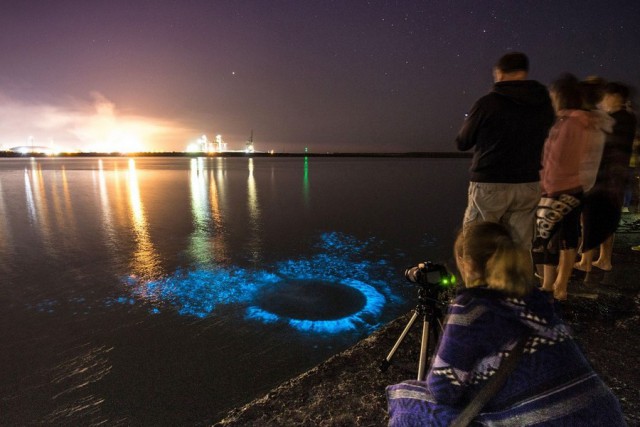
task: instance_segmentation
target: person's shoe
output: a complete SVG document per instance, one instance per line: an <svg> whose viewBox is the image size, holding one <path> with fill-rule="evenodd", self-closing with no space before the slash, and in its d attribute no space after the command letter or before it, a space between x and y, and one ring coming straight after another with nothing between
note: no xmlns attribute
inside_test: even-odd
<svg viewBox="0 0 640 427"><path fill-rule="evenodd" d="M640 245L636 245L638 246L633 246L632 245L631 250L636 251L640 251Z"/></svg>

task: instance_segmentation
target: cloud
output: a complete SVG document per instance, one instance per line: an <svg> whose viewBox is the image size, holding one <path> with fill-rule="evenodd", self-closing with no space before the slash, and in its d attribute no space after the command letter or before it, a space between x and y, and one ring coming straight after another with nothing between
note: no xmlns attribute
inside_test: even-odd
<svg viewBox="0 0 640 427"><path fill-rule="evenodd" d="M93 92L88 100L71 99L57 104L47 103L25 102L0 93L0 149L29 144L58 147L63 150L104 151L183 151L189 142L198 136L198 131L179 121L121 112L107 97L97 92Z"/></svg>

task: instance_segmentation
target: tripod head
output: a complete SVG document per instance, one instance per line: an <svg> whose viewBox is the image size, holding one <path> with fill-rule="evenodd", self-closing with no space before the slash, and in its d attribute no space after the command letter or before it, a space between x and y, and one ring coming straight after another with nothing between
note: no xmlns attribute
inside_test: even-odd
<svg viewBox="0 0 640 427"><path fill-rule="evenodd" d="M415 310L421 314L437 313L441 317L442 313L447 306L451 295L451 291L455 288L456 280L455 276L449 272L445 266L441 264L436 264L429 261L426 261L405 270L404 276L410 282L418 285L418 304Z"/></svg>
<svg viewBox="0 0 640 427"><path fill-rule="evenodd" d="M448 303L440 298L440 294L434 297L429 291L429 290L419 286L418 293L417 304L415 310L419 315L426 315L432 318L442 318L448 304Z"/></svg>

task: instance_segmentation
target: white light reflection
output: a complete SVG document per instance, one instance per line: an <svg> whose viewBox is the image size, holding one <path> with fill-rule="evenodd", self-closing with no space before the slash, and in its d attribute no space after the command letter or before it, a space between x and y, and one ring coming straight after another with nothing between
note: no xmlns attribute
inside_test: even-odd
<svg viewBox="0 0 640 427"><path fill-rule="evenodd" d="M213 171L209 172L204 158L191 159L190 168L190 180L191 202L194 230L191 235L189 252L193 259L200 267L207 266L213 261L218 262L224 262L226 254L222 222L222 216L220 211L217 186Z"/></svg>
<svg viewBox="0 0 640 427"><path fill-rule="evenodd" d="M50 256L55 252L51 240L48 211L45 192L44 183L41 171L37 162L32 157L30 170L25 169L25 191L29 217L35 232L42 236L42 242L45 249Z"/></svg>
<svg viewBox="0 0 640 427"><path fill-rule="evenodd" d="M115 251L116 247L115 243L116 241L116 237L113 222L111 206L110 205L103 160L99 158L98 163L98 180L100 199L102 211L102 222L106 235L109 248Z"/></svg>
<svg viewBox="0 0 640 427"><path fill-rule="evenodd" d="M56 211L55 200L54 201L54 215L51 216L49 202L47 196L47 191L41 165L34 157L30 162L30 169L25 169L25 191L28 215L34 231L42 236L42 243L43 247L49 256L56 256L59 252L59 245L65 241L53 235L52 224L58 221L64 237L64 213L61 211ZM49 188L55 198L55 192L52 184Z"/></svg>
<svg viewBox="0 0 640 427"><path fill-rule="evenodd" d="M44 181L40 164L33 159L31 159L31 174L32 182L33 200L35 204L36 217L40 231L46 236L50 236L50 230L48 206Z"/></svg>
<svg viewBox="0 0 640 427"><path fill-rule="evenodd" d="M251 256L253 262L261 262L261 248L262 244L260 236L261 227L260 226L260 209L255 179L253 174L254 170L254 162L253 158L249 158L248 166L249 174L247 186L249 217L250 240L249 245Z"/></svg>
<svg viewBox="0 0 640 427"><path fill-rule="evenodd" d="M51 182L51 199L55 215L54 218L56 223L55 231L57 234L55 245L59 248L55 253L60 253L59 249L63 241L67 245L71 246L75 245L78 240L78 229L71 203L71 197L69 191L69 187L65 168L62 166L60 170L51 171L49 176L53 175Z"/></svg>
<svg viewBox="0 0 640 427"><path fill-rule="evenodd" d="M37 221L37 214L35 206L34 197L28 171L25 167L24 175L25 185L25 193L27 209L30 221L35 224Z"/></svg>
<svg viewBox="0 0 640 427"><path fill-rule="evenodd" d="M207 200L206 177L204 166L204 157L191 159L190 164L190 178L191 206L194 230L190 238L190 242L189 253L195 261L201 267L208 264L212 257L211 249L208 240L208 231L211 221L210 213L207 207Z"/></svg>

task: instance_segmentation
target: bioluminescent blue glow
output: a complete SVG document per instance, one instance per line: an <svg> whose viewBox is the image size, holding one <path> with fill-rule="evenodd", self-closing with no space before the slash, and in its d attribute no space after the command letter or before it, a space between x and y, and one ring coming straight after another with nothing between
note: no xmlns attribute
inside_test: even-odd
<svg viewBox="0 0 640 427"><path fill-rule="evenodd" d="M258 306L250 306L247 310L247 317L251 319L256 319L266 323L285 322L295 329L306 332L327 333L336 333L361 330L369 330L377 326L378 320L384 307L386 300L385 296L376 290L374 287L355 279L345 279L338 282L340 284L356 290L364 297L365 301L364 307L353 313L337 319L308 319L287 317L266 310ZM314 293L313 287L309 286L309 292Z"/></svg>
<svg viewBox="0 0 640 427"><path fill-rule="evenodd" d="M170 276L154 281L139 281L132 277L128 281L135 296L155 304L156 308L161 309L163 304L168 304L177 308L180 314L203 318L211 314L217 305L226 304L250 303L257 289L279 281L279 277L274 274L261 271L254 271L238 268L226 269L221 268L217 269L201 269L190 271L181 270Z"/></svg>
<svg viewBox="0 0 640 427"><path fill-rule="evenodd" d="M111 307L115 305L146 306L151 314L172 310L182 315L202 318L213 315L217 307L224 305L239 305L245 307L245 318L249 321L257 321L267 324L279 323L286 324L298 331L323 334L332 334L346 332L370 332L380 324L383 311L387 302L396 302L400 299L393 295L388 284L395 277L385 261L366 261L369 242L363 242L341 233L325 233L313 248L314 253L310 256L278 262L261 270L233 267L199 266L193 270L181 269L170 275L151 280L132 274L124 280L128 294L104 300L102 306ZM36 308L43 312L50 312L56 309L56 301L44 301Z"/></svg>

